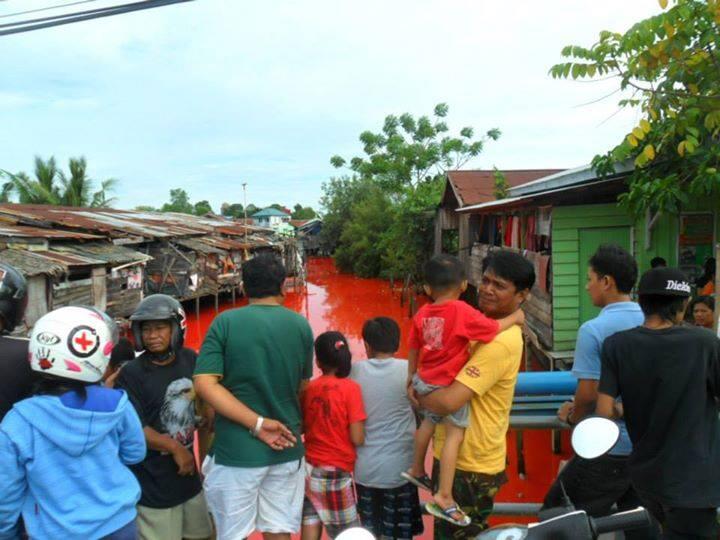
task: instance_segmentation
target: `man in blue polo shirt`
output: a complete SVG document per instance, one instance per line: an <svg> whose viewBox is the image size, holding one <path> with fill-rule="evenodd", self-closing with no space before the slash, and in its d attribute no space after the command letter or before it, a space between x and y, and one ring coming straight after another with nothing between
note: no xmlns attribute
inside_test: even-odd
<svg viewBox="0 0 720 540"><path fill-rule="evenodd" d="M563 405L558 412L559 419L572 425L595 412L601 368L601 351L604 340L617 332L637 327L643 323L644 317L639 305L631 301L630 293L637 279L638 269L635 260L627 251L616 245L602 245L589 261L588 278L586 288L594 305L603 309L598 316L582 325L578 333L572 374L579 380L574 400ZM576 508L586 510L593 518L609 514L614 503L620 511L640 506L640 501L631 485L626 462L633 449L624 422L620 421L621 434L618 442L608 455L592 460L573 457L563 469L545 497L543 509L563 505L563 488ZM626 533L626 538L633 539L655 538L654 530L640 530ZM621 411L621 405L617 402L616 407Z"/></svg>

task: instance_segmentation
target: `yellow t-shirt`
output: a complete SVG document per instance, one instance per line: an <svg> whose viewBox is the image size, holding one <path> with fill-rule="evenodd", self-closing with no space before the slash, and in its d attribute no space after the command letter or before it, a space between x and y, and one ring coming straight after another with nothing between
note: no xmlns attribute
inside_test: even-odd
<svg viewBox="0 0 720 540"><path fill-rule="evenodd" d="M457 375L456 380L473 391L474 395L470 401L469 421L471 425L466 429L464 440L459 452L456 468L464 471L494 474L502 472L506 466L506 435L509 425L509 417L523 351L522 333L518 325L499 334L492 342L478 347L461 372ZM436 431L434 442L435 457L439 459L444 439L444 428L440 424Z"/></svg>

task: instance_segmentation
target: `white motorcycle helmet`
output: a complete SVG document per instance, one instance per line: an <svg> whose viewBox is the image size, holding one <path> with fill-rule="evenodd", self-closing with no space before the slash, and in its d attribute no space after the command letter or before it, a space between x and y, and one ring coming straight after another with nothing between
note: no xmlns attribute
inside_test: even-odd
<svg viewBox="0 0 720 540"><path fill-rule="evenodd" d="M87 383L96 383L101 380L106 370L112 350L117 340L117 332L111 319L97 309L85 307L63 307L46 314L37 321L31 334L29 348L29 359L32 370L40 374Z"/></svg>

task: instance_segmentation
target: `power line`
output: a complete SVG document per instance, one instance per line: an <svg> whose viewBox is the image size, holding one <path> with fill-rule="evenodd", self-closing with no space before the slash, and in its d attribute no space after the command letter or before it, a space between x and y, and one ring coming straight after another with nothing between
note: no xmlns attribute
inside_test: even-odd
<svg viewBox="0 0 720 540"><path fill-rule="evenodd" d="M194 0L144 0L144 1L97 9L78 12L74 13L42 18L26 20L13 23L9 23L0 25L0 36L16 34L84 21L138 11L193 1Z"/></svg>
<svg viewBox="0 0 720 540"><path fill-rule="evenodd" d="M74 2L59 4L42 8L13 13L2 15L0 15L0 18L8 18L12 17L40 12L47 11L64 7L69 7L77 5L84 4L97 1L98 0L80 0Z"/></svg>

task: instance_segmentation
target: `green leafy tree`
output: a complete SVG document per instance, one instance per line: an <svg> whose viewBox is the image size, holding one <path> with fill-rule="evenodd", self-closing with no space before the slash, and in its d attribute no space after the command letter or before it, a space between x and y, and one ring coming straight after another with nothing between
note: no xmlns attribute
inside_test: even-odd
<svg viewBox="0 0 720 540"><path fill-rule="evenodd" d="M112 205L116 200L108 195L114 188L117 182L114 178L101 181L99 190L93 191L95 182L87 175L87 163L84 157L69 159L69 175L59 170L53 157L45 161L39 156L35 158L34 179L23 172L13 174L6 171L1 171L10 181L3 187L8 198L11 191L17 194L19 202L23 204L40 204L61 205L83 207L100 207Z"/></svg>
<svg viewBox="0 0 720 540"><path fill-rule="evenodd" d="M509 193L510 186L504 174L499 170L495 167L493 172L494 180L494 195L496 199L503 199L508 197Z"/></svg>
<svg viewBox="0 0 720 540"><path fill-rule="evenodd" d="M361 277L372 277L380 275L382 268L382 261L385 251L385 233L392 225L394 218L394 207L390 198L378 185L371 185L361 193L359 198L354 201L350 210L351 219L344 225L335 258L340 270L346 272L351 272Z"/></svg>
<svg viewBox="0 0 720 540"><path fill-rule="evenodd" d="M198 216L203 216L209 213L214 213L210 204L207 200L203 200L195 203L193 207L193 213Z"/></svg>
<svg viewBox="0 0 720 540"><path fill-rule="evenodd" d="M247 205L247 215L249 219L253 214L254 214L260 211L262 209L258 207L251 203Z"/></svg>
<svg viewBox="0 0 720 540"><path fill-rule="evenodd" d="M166 212L174 212L179 213L192 214L194 209L193 205L190 202L188 193L182 188L170 189L170 201L162 206L161 211Z"/></svg>
<svg viewBox="0 0 720 540"><path fill-rule="evenodd" d="M236 203L223 203L221 207L221 214L224 216L234 218L244 218L244 208L242 204Z"/></svg>
<svg viewBox="0 0 720 540"><path fill-rule="evenodd" d="M423 182L443 176L448 169L458 169L482 152L485 143L490 139L497 140L500 135L499 129L491 129L482 138L475 138L473 128L469 127L462 128L457 136L450 136L446 118L450 109L442 102L436 106L432 117L424 116L417 118L408 113L399 116L391 115L386 117L381 132L364 131L359 138L366 156L353 158L348 162L338 155L331 157L331 164L338 168L347 166L362 178L373 178L382 187L394 193L400 193L408 187L415 188Z"/></svg>
<svg viewBox="0 0 720 540"><path fill-rule="evenodd" d="M572 60L556 65L549 70L554 78L616 79L623 95L619 107L638 109L640 118L638 124L610 151L595 158L592 163L598 172L606 174L614 170L616 164L630 160L635 164L628 191L620 201L638 215L648 209L673 213L678 211L690 196L702 197L718 194L720 178L720 0L658 0L663 12L639 22L623 34L606 31L601 32L598 41L590 47L569 46L562 49L562 55Z"/></svg>
<svg viewBox="0 0 720 540"><path fill-rule="evenodd" d="M317 217L316 213L312 207L304 207L300 204L296 204L293 208L293 211L291 217L296 220L308 220Z"/></svg>
<svg viewBox="0 0 720 540"><path fill-rule="evenodd" d="M159 210L158 209L152 206L148 205L140 205L135 207L136 212L137 211L144 212L156 212Z"/></svg>
<svg viewBox="0 0 720 540"><path fill-rule="evenodd" d="M352 266L354 271L363 275L419 275L422 265L432 252L434 214L440 201L447 170L459 168L481 153L487 140L497 140L501 133L494 128L476 139L473 128L465 127L455 136L451 136L445 120L449 111L447 105L441 103L435 107L433 117L423 116L417 118L409 114L386 116L381 132L364 131L360 136L365 156L353 158L348 162L338 155L330 159L335 168L348 166L355 176L351 178L332 179L323 186L323 230L321 236L328 248L335 246L336 260L342 270ZM371 216L377 217L383 229L375 235L375 223L364 222ZM383 212L371 213L367 206L376 203ZM358 246L368 247L368 255L361 256ZM373 229L373 235L362 233L362 226ZM363 221L356 218L359 210L363 210ZM365 192L374 193L373 197L366 199ZM383 194L381 198L375 190Z"/></svg>

